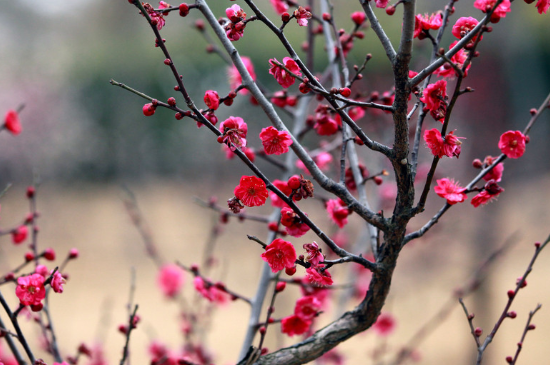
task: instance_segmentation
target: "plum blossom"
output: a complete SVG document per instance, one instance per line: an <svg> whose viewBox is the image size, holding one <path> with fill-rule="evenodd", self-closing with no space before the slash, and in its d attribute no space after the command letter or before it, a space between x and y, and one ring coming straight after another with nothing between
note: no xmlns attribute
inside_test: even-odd
<svg viewBox="0 0 550 365"><path fill-rule="evenodd" d="M444 137L441 136L441 133L438 129L434 128L433 129L425 131L424 135L424 139L427 145L430 149L433 155L442 158L443 156L447 156L451 158L456 156L458 158L460 154L461 150L461 146L462 142L459 140L465 137L458 137L454 136L453 131Z"/></svg>
<svg viewBox="0 0 550 365"><path fill-rule="evenodd" d="M500 182L502 178L504 168L504 164L503 163L499 163L490 171L485 175L484 174L483 179L486 181L493 180L496 182ZM487 156L484 161L484 165L487 167L493 164L494 160L496 160L497 159L491 156Z"/></svg>
<svg viewBox="0 0 550 365"><path fill-rule="evenodd" d="M539 13L540 14L546 13L547 11L550 7L550 0L538 0L536 6Z"/></svg>
<svg viewBox="0 0 550 365"><path fill-rule="evenodd" d="M444 80L440 80L433 84L429 84L423 91L423 95L419 100L426 104L425 109L430 111L430 113L434 119L443 122L445 117L447 104L446 104L445 100L447 97L446 90L447 82Z"/></svg>
<svg viewBox="0 0 550 365"><path fill-rule="evenodd" d="M35 273L42 275L45 278L47 278L49 274L49 272L48 268L44 265L37 265L37 267L35 269Z"/></svg>
<svg viewBox="0 0 550 365"><path fill-rule="evenodd" d="M268 155L274 154L276 155L280 155L289 151L289 146L293 143L289 133L286 131L279 131L275 128L271 126L267 127L268 128L263 128L259 136L262 141L265 153Z"/></svg>
<svg viewBox="0 0 550 365"><path fill-rule="evenodd" d="M388 4L389 0L375 0L376 6L378 8L386 8Z"/></svg>
<svg viewBox="0 0 550 365"><path fill-rule="evenodd" d="M460 186L451 179L445 178L437 180L437 185L434 189L437 195L441 197L446 199L448 204L453 205L457 203L463 202L467 197L465 193L464 194L465 189Z"/></svg>
<svg viewBox="0 0 550 365"><path fill-rule="evenodd" d="M204 101L205 103L209 109L216 110L218 109L220 100L219 96L217 92L213 90L208 90L205 92Z"/></svg>
<svg viewBox="0 0 550 365"><path fill-rule="evenodd" d="M314 284L321 286L329 286L333 284L333 279L332 281L331 275L327 270L323 270L325 265L321 264L316 266L306 269L306 276L309 281Z"/></svg>
<svg viewBox="0 0 550 365"><path fill-rule="evenodd" d="M230 116L229 118L224 121L220 124L220 130L222 134L222 142L228 145L233 152L237 147L245 147L247 142L246 143L247 129L247 125L242 118Z"/></svg>
<svg viewBox="0 0 550 365"><path fill-rule="evenodd" d="M471 17L460 17L456 22L452 29L452 33L456 38L461 39L463 38L475 28L479 22L475 18ZM478 34L472 38L472 39L468 44L469 47L475 42L479 34ZM480 35L480 41L484 38Z"/></svg>
<svg viewBox="0 0 550 365"><path fill-rule="evenodd" d="M295 315L299 317L303 320L307 322L308 321L312 321L321 308L321 303L316 297L312 296L306 296L297 300L294 311Z"/></svg>
<svg viewBox="0 0 550 365"><path fill-rule="evenodd" d="M253 162L255 161L255 153L253 149L251 148L246 147L242 147L241 149L245 154L250 161ZM225 144L222 144L222 151L224 152L227 159L233 159L235 156L235 152L231 150L232 149Z"/></svg>
<svg viewBox="0 0 550 365"><path fill-rule="evenodd" d="M311 242L313 243L307 243L303 245L303 247L306 251L307 252L307 256L305 257L305 261L309 263L313 266L317 266L320 262L324 261L325 257L322 253L321 249L315 241Z"/></svg>
<svg viewBox="0 0 550 365"><path fill-rule="evenodd" d="M239 185L236 186L234 190L235 197L239 199L244 205L250 207L264 205L267 199L268 194L265 182L261 179L255 176L242 176Z"/></svg>
<svg viewBox="0 0 550 365"><path fill-rule="evenodd" d="M333 161L333 157L330 153L326 152L322 152L317 155L318 156L313 157L314 162L318 165L317 166L320 170L325 171L329 169L330 165ZM300 169L304 171L305 173L310 174L310 172L309 171L305 165L301 160L297 160L296 162L296 166Z"/></svg>
<svg viewBox="0 0 550 365"><path fill-rule="evenodd" d="M433 73L441 77L445 77L450 78L458 76L454 67L447 63L444 64L437 69ZM468 58L468 54L464 49L460 49L458 52L453 55L450 59L459 69L462 69L464 64ZM471 66L471 62L464 71L464 77L466 77ZM459 42L455 41L448 47L451 49Z"/></svg>
<svg viewBox="0 0 550 365"><path fill-rule="evenodd" d="M287 196L291 196L292 190L288 185L287 181L282 181L277 179L272 182L273 185ZM269 192L269 197L271 201L272 206L282 208L287 206L285 202L277 196L274 192L270 191Z"/></svg>
<svg viewBox="0 0 550 365"><path fill-rule="evenodd" d="M19 299L22 305L41 305L41 301L45 298L46 292L44 285L45 279L42 275L35 273L27 276L19 277L17 281L18 285L16 288L16 295Z"/></svg>
<svg viewBox="0 0 550 365"><path fill-rule="evenodd" d="M348 189L354 191L357 189L357 184L355 181L351 167L347 167L345 171L345 184ZM361 163L358 164L360 174L364 180L366 178L369 176L369 172L365 165Z"/></svg>
<svg viewBox="0 0 550 365"><path fill-rule="evenodd" d="M350 118L354 121L356 121L364 117L365 113L364 109L360 107L352 107L354 108L350 108L347 112ZM335 119L339 126L342 126L342 120L340 115L336 113Z"/></svg>
<svg viewBox="0 0 550 365"><path fill-rule="evenodd" d="M28 229L26 225L21 225L11 232L12 238L13 243L17 245L21 243L26 240L28 233Z"/></svg>
<svg viewBox="0 0 550 365"><path fill-rule="evenodd" d="M226 303L229 299L228 294L214 285L211 284L199 276L196 276L193 281L194 287L201 295L209 301L215 303L222 304Z"/></svg>
<svg viewBox="0 0 550 365"><path fill-rule="evenodd" d="M58 271L56 271L53 275L52 279L50 283L51 286L55 293L63 293L63 286L66 282L62 274Z"/></svg>
<svg viewBox="0 0 550 365"><path fill-rule="evenodd" d="M290 268L294 267L297 256L296 251L293 245L289 242L279 238L274 240L270 244L266 246L265 251L261 256L264 261L268 263L273 273L280 271L286 268Z"/></svg>
<svg viewBox="0 0 550 365"><path fill-rule="evenodd" d="M396 324L395 318L391 314L387 313L381 313L377 319L373 326L374 331L378 333L381 336L386 336L390 334L395 330Z"/></svg>
<svg viewBox="0 0 550 365"><path fill-rule="evenodd" d="M500 19L505 17L507 13L511 11L511 4L510 0L503 0L495 10L491 17L491 22L495 23L499 21ZM495 4L496 4L497 0L476 0L473 5L476 8L480 10L484 13L486 13L494 8Z"/></svg>
<svg viewBox="0 0 550 365"><path fill-rule="evenodd" d="M226 10L226 15L231 22L236 23L237 23L246 19L246 14L242 8L239 5L235 4L228 8Z"/></svg>
<svg viewBox="0 0 550 365"><path fill-rule="evenodd" d="M471 204L475 207L488 203L492 198L496 198L500 193L504 192L504 189L497 184L494 180L489 180L485 185L482 191L472 198Z"/></svg>
<svg viewBox="0 0 550 365"><path fill-rule="evenodd" d="M176 265L172 264L168 264L161 267L157 279L157 283L165 296L169 298L174 298L178 295L181 290L183 283L183 279L184 279L182 270Z"/></svg>
<svg viewBox="0 0 550 365"><path fill-rule="evenodd" d="M329 113L317 113L315 121L314 128L319 135L324 136L329 136L335 134L339 130L339 126L336 120L330 117Z"/></svg>
<svg viewBox="0 0 550 365"><path fill-rule="evenodd" d="M340 199L329 199L326 204L326 208L330 218L334 223L338 225L339 228L343 228L348 222L347 218L350 213L349 209L348 209L346 204Z"/></svg>
<svg viewBox="0 0 550 365"><path fill-rule="evenodd" d="M246 14L243 9L241 9L239 5L235 4L226 9L226 14L230 21L230 22L225 25L225 29L228 39L232 41L236 41L240 39L244 34L244 30L246 26L245 19L246 21Z"/></svg>
<svg viewBox="0 0 550 365"><path fill-rule="evenodd" d="M526 146L526 137L521 131L517 130L518 131L508 131L502 134L499 141L498 146L501 151L509 158L516 159L520 157L524 154Z"/></svg>
<svg viewBox="0 0 550 365"><path fill-rule="evenodd" d="M288 8L289 8L287 3L285 1L281 0L270 0L271 4L276 12L279 14L283 14L283 13L287 12Z"/></svg>
<svg viewBox="0 0 550 365"><path fill-rule="evenodd" d="M344 355L335 348L333 348L327 352L317 359L315 360L321 365L344 365L346 362Z"/></svg>
<svg viewBox="0 0 550 365"><path fill-rule="evenodd" d="M228 74L230 86L233 91L242 84L242 78L238 70L235 65L228 68ZM256 76L253 64L250 58L242 55L241 59L244 65L251 77L255 82ZM243 94L249 93L247 89L244 88L238 91Z"/></svg>
<svg viewBox="0 0 550 365"><path fill-rule="evenodd" d="M4 123L3 128L4 128L14 135L17 135L21 133L22 129L20 122L20 120L18 114L15 110L8 110L5 115L4 118Z"/></svg>
<svg viewBox="0 0 550 365"><path fill-rule="evenodd" d="M281 331L289 336L300 335L306 332L310 328L311 322L305 321L296 315L293 315L288 317L283 318L281 322Z"/></svg>
<svg viewBox="0 0 550 365"><path fill-rule="evenodd" d="M418 38L423 31L436 30L440 28L442 24L442 19L441 14L438 13L429 15L427 14L422 15L418 13L415 18L415 27L414 29L413 38Z"/></svg>
<svg viewBox="0 0 550 365"><path fill-rule="evenodd" d="M231 41L237 41L244 36L244 29L246 25L244 22L239 22L237 23L229 23L225 26L226 34L227 38Z"/></svg>
<svg viewBox="0 0 550 365"><path fill-rule="evenodd" d="M156 12L151 4L145 3L143 5L151 20L151 24L157 28L159 30L161 30L165 24L165 20L163 16L165 14L162 12ZM159 8L164 9L165 7L161 4L165 2L161 2L159 6Z"/></svg>
<svg viewBox="0 0 550 365"><path fill-rule="evenodd" d="M281 211L281 224L285 227L288 234L294 237L301 237L311 229L308 225L301 221L300 217L289 207L283 207Z"/></svg>
<svg viewBox="0 0 550 365"><path fill-rule="evenodd" d="M326 171L333 160L333 156L330 153L326 152L321 152L316 157L315 155L314 160L317 165L322 171Z"/></svg>
<svg viewBox="0 0 550 365"><path fill-rule="evenodd" d="M304 285L300 285L300 292L305 296L313 296L318 299L321 304L321 308L326 308L328 304L328 300L330 295L330 290L326 288L319 286L309 279L307 275L301 280ZM308 284L316 284L314 285L306 285Z"/></svg>
<svg viewBox="0 0 550 365"><path fill-rule="evenodd" d="M172 353L166 346L166 345L157 341L152 341L148 348L148 352L151 358L151 363L154 364L173 365L177 364L177 359L176 355Z"/></svg>
<svg viewBox="0 0 550 365"><path fill-rule="evenodd" d="M278 83L284 88L287 88L295 83L295 78L283 68L279 66L280 62L275 59L269 59L270 66L269 73L273 75ZM297 64L293 59L289 57L284 57L282 63L287 69L296 75L302 76L300 69Z"/></svg>
<svg viewBox="0 0 550 365"><path fill-rule="evenodd" d="M358 26L362 25L365 22L366 18L366 14L365 13L361 11L361 12L358 11L353 13L352 12L351 17L352 21Z"/></svg>
<svg viewBox="0 0 550 365"><path fill-rule="evenodd" d="M308 20L312 18L312 14L303 7L299 6L294 12L294 15L297 20L298 25L301 26L307 26L308 24Z"/></svg>

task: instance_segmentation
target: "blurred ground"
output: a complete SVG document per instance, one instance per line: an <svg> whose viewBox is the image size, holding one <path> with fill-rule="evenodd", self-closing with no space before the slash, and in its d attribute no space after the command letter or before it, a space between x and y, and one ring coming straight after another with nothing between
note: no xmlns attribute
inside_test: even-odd
<svg viewBox="0 0 550 365"><path fill-rule="evenodd" d="M143 322L131 339L132 364L148 364L145 347L154 338L178 348L181 338L176 304L163 299L156 285L156 268L145 253L140 237L132 225L121 202L122 190L117 186L58 187L45 185L40 189L38 199L41 214L39 243L41 247L54 247L58 254L57 264L70 248L77 247L82 256L67 268L70 279L63 294L50 296L56 330L63 354L72 354L80 342L104 341L110 365L118 362L124 338L115 329L125 321L131 273L131 267L135 269L137 281L135 298ZM546 238L549 226L546 202L550 199L550 183L547 177L522 185L507 186L499 202L478 210L464 203L451 210L437 229L426 238L413 243L403 251L385 309L397 318L396 332L385 339L367 331L341 346L351 364L368 364L374 350L386 348L388 353L395 353L442 305L457 287L465 284L469 275L487 255L472 255L472 245L500 246L514 231L522 237L511 251L492 268L488 280L481 286L481 298L469 297L466 301L469 309L477 314L475 320L487 333L505 304L507 290L513 288L517 277L521 276L533 252L533 242ZM208 197L206 187L158 181L150 184L132 187L151 226L163 257L189 264L201 261L203 245L207 238L215 214L194 204L193 195ZM550 334L550 293L547 289L549 252L545 251L541 255L525 289L521 291L512 309L518 312L518 319L506 321L487 352L485 364L501 364L506 356L514 352L529 311L541 302L544 306L534 319L537 329L529 332L519 364L542 364L550 355L546 340ZM254 291L261 264L259 247L245 238L244 234L263 234L257 224L233 222L221 235L216 250L220 265L213 276L223 277L229 287L249 297ZM449 320L442 324L419 348L422 364L472 364L473 343L463 312L456 306ZM248 313L247 304L236 302L218 310L212 319L212 331L208 338L208 345L215 354L215 364L229 364L236 360L243 336ZM14 225L25 213L24 188L16 185L2 201L2 226ZM25 245L14 247L6 236L0 239L2 272L15 264L26 250ZM291 313L297 290L288 288L279 299L275 315L282 317ZM267 346L273 350L282 342L288 344L298 340L271 336ZM486 230L493 231L494 242L479 240ZM494 215L495 225L485 225L481 217L488 214ZM292 241L297 246L314 239L308 235ZM11 285L1 288L14 304ZM321 317L322 324L335 316L330 310ZM334 270L339 284L344 278L341 270ZM191 279L187 276L186 289L191 289ZM317 221L326 222L326 217L316 216ZM273 331L279 333L279 326L274 324ZM37 333L35 327L28 333Z"/></svg>

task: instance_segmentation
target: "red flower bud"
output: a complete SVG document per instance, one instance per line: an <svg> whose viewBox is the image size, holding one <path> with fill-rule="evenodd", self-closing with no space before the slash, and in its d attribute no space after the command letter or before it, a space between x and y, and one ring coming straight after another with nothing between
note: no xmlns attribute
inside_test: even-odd
<svg viewBox="0 0 550 365"><path fill-rule="evenodd" d="M33 260L35 256L34 255L32 252L27 252L24 257L25 257L26 262L29 262Z"/></svg>
<svg viewBox="0 0 550 365"><path fill-rule="evenodd" d="M183 3L179 5L179 15L183 17L187 16L189 13L189 6L185 3Z"/></svg>
<svg viewBox="0 0 550 365"><path fill-rule="evenodd" d="M29 197L29 199L33 197L34 197L35 193L35 188L32 186L31 186L27 188L26 195L28 199Z"/></svg>
<svg viewBox="0 0 550 365"><path fill-rule="evenodd" d="M128 331L128 330L127 326L123 325L119 325L118 327L118 331L121 333L126 335Z"/></svg>
<svg viewBox="0 0 550 365"><path fill-rule="evenodd" d="M358 26L359 26L364 23L365 19L366 21L366 16L364 12L355 12L351 14L351 18L354 23Z"/></svg>
<svg viewBox="0 0 550 365"><path fill-rule="evenodd" d="M76 248L72 248L69 252L69 259L74 259L78 258L79 254L79 252Z"/></svg>
<svg viewBox="0 0 550 365"><path fill-rule="evenodd" d="M152 103L147 103L149 104L145 104L142 109L144 115L147 116L152 116L155 112L155 108Z"/></svg>
<svg viewBox="0 0 550 365"><path fill-rule="evenodd" d="M278 224L275 222L272 222L268 223L268 228L270 231L277 232L278 230Z"/></svg>
<svg viewBox="0 0 550 365"><path fill-rule="evenodd" d="M44 256L45 259L51 261L55 260L55 251L51 248L47 248L44 252L43 256Z"/></svg>
<svg viewBox="0 0 550 365"><path fill-rule="evenodd" d="M348 88L340 88L339 91L339 93L343 96L347 98L348 97L351 95L351 90Z"/></svg>
<svg viewBox="0 0 550 365"><path fill-rule="evenodd" d="M295 175L291 177L290 177L287 184L289 185L287 186L293 190L299 189L301 185L301 182L299 177Z"/></svg>
<svg viewBox="0 0 550 365"><path fill-rule="evenodd" d="M296 266L291 267L293 268L285 268L285 273L290 276L294 275L296 272Z"/></svg>

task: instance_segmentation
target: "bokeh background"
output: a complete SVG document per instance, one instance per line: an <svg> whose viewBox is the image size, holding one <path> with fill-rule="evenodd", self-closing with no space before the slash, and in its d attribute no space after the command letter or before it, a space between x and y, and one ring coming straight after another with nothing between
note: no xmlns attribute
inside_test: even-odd
<svg viewBox="0 0 550 365"><path fill-rule="evenodd" d="M78 247L82 257L67 268L70 278L64 294L52 296L51 303L62 354L73 355L79 343L103 342L110 365L119 361L124 338L115 330L125 320L132 267L136 274L135 300L139 305L143 324L132 338L132 363L149 363L146 347L155 338L176 349L182 344L177 304L163 299L156 283L156 267L147 256L142 242L123 205L126 187L135 194L161 253L167 261L200 262L212 227L218 222L218 214L195 204L195 196L206 200L215 194L222 202L230 197L240 175L250 174L237 160L227 161L213 135L189 120L176 121L171 112L159 109L153 117L145 118L140 110L145 101L108 83L112 77L161 100L175 95L172 77L146 23L126 1L23 1L4 3L0 17L1 113L25 103L21 116L24 132L18 137L0 133L0 188L13 184L2 200L1 228L16 226L28 212L24 189L39 177L41 183L38 195L41 247L54 247L61 258L70 247ZM370 363L375 352L394 354L448 299L489 254L511 237L517 243L492 269L478 291L466 300L470 310L476 313L476 323L488 333L506 302L506 291L512 288L533 254L533 242L545 240L549 233L550 168L549 155L550 116L546 113L538 122L523 158L506 162L503 186L506 190L495 203L475 209L468 203L454 207L430 233L403 250L386 310L396 316L397 329L385 339L368 332L341 346L352 364ZM533 5L515 1L512 12L485 36L466 82L475 92L460 98L451 127L466 138L460 160L443 160L439 177L450 176L465 184L475 175L471 160L498 153L497 139L504 130L523 129L529 118L529 108L538 107L550 89L549 14L539 15ZM528 314L540 301L544 305L534 320L538 329L529 333L519 363L543 364L550 355L547 340L550 335L548 252L544 252L513 308L519 313L516 321L507 320L487 352L484 364L498 364L514 352ZM207 44L192 25L200 15L194 11L187 19L171 13L162 34L193 98L200 104L205 90L214 89L224 96L229 90L226 66L220 58L205 51ZM259 248L247 240L244 234L266 235L262 225L234 221L223 227L216 246L217 266L211 275L246 295L252 296L261 267ZM450 317L418 348L422 364L471 364L475 349L464 315L457 305ZM235 302L215 312L211 319L212 331L206 340L218 364L235 363L244 334L248 312L246 304ZM277 87L268 70L268 58L285 58L284 48L259 24L251 23L235 46L253 60L259 80L267 89ZM391 85L390 68L372 30L368 29L350 54L350 63L361 64L366 52L374 56L357 91L386 91ZM256 135L269 121L244 97L239 97L231 108L223 107L217 114L220 120L238 114L248 123L250 136ZM380 141L391 145L390 121L386 115L367 115L359 125ZM8 236L0 237L0 267L3 274L19 263L27 247L12 245ZM368 189L375 208L391 209L391 175L382 186ZM350 30L349 13L360 9L355 2L334 2L337 26ZM389 17L379 10L380 20L395 44L402 24L397 15ZM412 69L420 69L426 64L430 49L428 41L416 42ZM305 202L304 207L329 233L335 230L316 202ZM298 293L289 289L280 299L276 315L289 316ZM443 204L440 198L431 195L426 213L411 223L411 230L420 226ZM388 167L377 155L363 151L362 158L372 172ZM454 19L463 15L482 17L469 0L458 2ZM352 216L347 235L350 242L360 239L361 221ZM298 49L304 40L304 32L292 23L287 33ZM445 1L418 1L419 13L443 8ZM325 66L323 44L315 43L316 71L321 72ZM267 346L272 349L295 340L271 333ZM211 6L219 17L232 2L213 0ZM258 164L273 179L279 172L263 161ZM325 323L336 315L333 305L319 321ZM15 304L11 286L2 286L1 291ZM344 269L335 269L335 275L343 284L347 277ZM295 241L296 246L316 239L309 234ZM274 15L267 1L258 2L270 15ZM191 278L187 277L186 295L192 296ZM454 40L449 33L442 42L446 46ZM312 135L305 141L312 146L318 139ZM257 209L258 214L269 214L269 207ZM28 323L29 333L38 334L37 328ZM260 147L259 140L250 139L253 147ZM425 162L430 158L423 148ZM426 125L437 127L431 119Z"/></svg>

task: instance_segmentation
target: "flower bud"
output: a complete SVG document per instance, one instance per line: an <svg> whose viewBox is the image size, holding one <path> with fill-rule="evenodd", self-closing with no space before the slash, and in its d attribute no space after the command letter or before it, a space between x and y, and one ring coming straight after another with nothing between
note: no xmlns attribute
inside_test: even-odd
<svg viewBox="0 0 550 365"><path fill-rule="evenodd" d="M182 17L184 17L188 15L189 13L189 6L185 3L183 3L179 5L179 15Z"/></svg>
<svg viewBox="0 0 550 365"><path fill-rule="evenodd" d="M281 16L282 21L285 23L289 22L290 18L290 14L288 12L284 12Z"/></svg>
<svg viewBox="0 0 550 365"><path fill-rule="evenodd" d="M343 96L347 98L348 97L351 95L351 91L350 89L346 87L347 88L341 88L339 89L339 93Z"/></svg>
<svg viewBox="0 0 550 365"><path fill-rule="evenodd" d="M365 21L366 20L366 16L364 12L355 12L351 14L351 18L354 23L358 26L362 25Z"/></svg>
<svg viewBox="0 0 550 365"><path fill-rule="evenodd" d="M48 248L44 251L43 255L46 260L51 261L55 260L55 252L52 248Z"/></svg>
<svg viewBox="0 0 550 365"><path fill-rule="evenodd" d="M472 163L473 167L479 169L483 167L483 164L481 160L479 159L474 159Z"/></svg>
<svg viewBox="0 0 550 365"><path fill-rule="evenodd" d="M78 258L79 254L79 253L78 249L74 248L72 248L69 252L69 259L74 259Z"/></svg>

